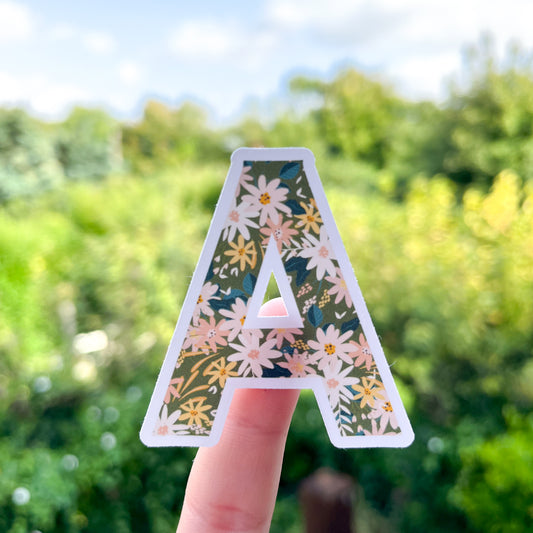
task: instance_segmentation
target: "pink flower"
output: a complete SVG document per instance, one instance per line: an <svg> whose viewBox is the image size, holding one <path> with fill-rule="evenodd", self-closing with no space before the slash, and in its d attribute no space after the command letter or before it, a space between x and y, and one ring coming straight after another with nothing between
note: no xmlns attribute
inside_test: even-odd
<svg viewBox="0 0 533 533"><path fill-rule="evenodd" d="M237 337L242 345L230 343L230 346L237 351L227 358L228 361L241 361L238 371L240 376L247 376L251 373L258 378L262 376L263 367L270 368L274 366L271 360L279 357L282 353L273 349L275 343L275 339L266 340L264 343L260 344L260 337L257 333L257 330L246 330Z"/></svg>
<svg viewBox="0 0 533 533"><path fill-rule="evenodd" d="M277 225L269 218L266 222L268 227L261 227L260 232L268 236L273 236L276 241L279 253L281 253L283 243L287 246L290 245L290 237L298 234L298 231L290 228L293 223L292 221L287 221L283 223L281 217ZM265 238L262 242L263 245L268 244L269 239Z"/></svg>
<svg viewBox="0 0 533 533"><path fill-rule="evenodd" d="M317 341L309 340L307 344L316 351L316 355L319 360L318 369L323 370L331 363L336 362L339 358L352 365L352 360L347 353L353 349L350 343L345 342L354 332L350 330L341 335L338 329L331 324L325 332L320 328L317 329Z"/></svg>
<svg viewBox="0 0 533 533"><path fill-rule="evenodd" d="M223 329L224 320L219 321L217 325L215 317L210 317L209 322L203 319L200 319L200 324L189 332L189 336L192 346L197 349L202 347L208 344L210 348L214 353L217 349L217 344L221 346L226 346L227 342L224 337L228 337L228 332Z"/></svg>
<svg viewBox="0 0 533 533"><path fill-rule="evenodd" d="M261 175L258 180L258 187L248 184L242 184L251 194L243 196L242 200L259 209L260 213L260 226L264 226L268 217L270 217L274 223L278 224L279 218L278 210L284 211L288 214L292 213L291 209L283 203L286 199L288 190L283 187L278 187L281 181L279 178L273 179L267 183L264 175Z"/></svg>
<svg viewBox="0 0 533 533"><path fill-rule="evenodd" d="M345 281L342 275L340 268L336 267L336 276L327 276L325 279L334 285L328 290L328 294L332 295L336 294L335 304L339 304L344 298L347 306L350 308L352 307L352 300L350 295Z"/></svg>
<svg viewBox="0 0 533 533"><path fill-rule="evenodd" d="M349 341L352 346L352 350L350 354L349 354L351 358L355 359L354 366L358 367L366 364L367 370L370 370L373 363L373 356L369 346L362 332L359 336L359 344L354 341Z"/></svg>
<svg viewBox="0 0 533 533"><path fill-rule="evenodd" d="M185 378L181 377L171 379L171 380L169 385L164 399L164 403L170 403L171 399L180 397L179 390L183 384Z"/></svg>
<svg viewBox="0 0 533 533"><path fill-rule="evenodd" d="M295 338L294 335L300 335L303 333L301 329L293 328L274 328L269 332L267 336L267 340L272 339L274 336L276 339L276 345L277 349L280 349L282 344L285 339L291 344L295 342Z"/></svg>
<svg viewBox="0 0 533 533"><path fill-rule="evenodd" d="M307 233L307 241L304 240L304 249L299 253L299 257L310 258L309 264L307 265L307 269L311 271L312 267L317 269L317 278L321 280L326 272L331 275L335 275L335 266L333 262L335 258L333 250L327 234L325 226L321 226L318 240L315 236Z"/></svg>
<svg viewBox="0 0 533 533"><path fill-rule="evenodd" d="M226 330L230 330L228 338L228 341L233 341L241 331L246 319L247 309L247 305L241 298L237 298L231 307L231 310L220 309L220 314L230 320L225 320L223 325L221 327Z"/></svg>
<svg viewBox="0 0 533 533"><path fill-rule="evenodd" d="M288 369L291 373L291 377L304 377L309 374L316 374L315 369L310 365L314 365L316 361L314 357L309 356L308 352L306 351L301 354L295 349L292 355L285 353L286 362L277 363L280 367Z"/></svg>

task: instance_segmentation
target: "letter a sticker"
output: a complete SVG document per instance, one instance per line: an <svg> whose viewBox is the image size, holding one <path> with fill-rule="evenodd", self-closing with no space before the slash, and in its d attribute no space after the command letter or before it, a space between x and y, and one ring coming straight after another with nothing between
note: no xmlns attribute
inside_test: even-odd
<svg viewBox="0 0 533 533"><path fill-rule="evenodd" d="M405 447L412 442L414 435L328 204L310 151L302 148L241 148L232 155L230 168L196 269L151 399L141 431L141 439L147 446L212 446L219 440L234 391L238 388L313 389L330 439L337 447ZM275 277L287 311L286 316L258 317L270 274Z"/></svg>

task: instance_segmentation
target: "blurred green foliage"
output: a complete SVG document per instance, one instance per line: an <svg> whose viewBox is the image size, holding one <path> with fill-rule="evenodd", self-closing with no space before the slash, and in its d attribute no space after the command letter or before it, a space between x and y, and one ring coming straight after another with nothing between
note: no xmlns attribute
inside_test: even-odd
<svg viewBox="0 0 533 533"><path fill-rule="evenodd" d="M120 124L102 111L77 108L61 124L43 124L30 117L22 110L0 110L0 203L14 198L35 196L46 190L55 188L70 180L103 178L111 172L119 171L122 165L121 129Z"/></svg>
<svg viewBox="0 0 533 533"><path fill-rule="evenodd" d="M281 113L267 124L251 115L225 131L210 128L204 110L188 103L176 109L151 101L138 124L120 125L100 111L77 109L61 124L42 124L18 110L0 110L0 399L0 532L166 532L175 529L194 449L146 449L138 439L139 428L216 204L234 145L306 145L313 149L326 193L417 436L414 444L406 450L341 450L331 447L312 393L303 390L291 428L272 532L301 532L296 493L299 481L323 465L354 475L359 485L358 521L361 532L519 532L533 529L532 437L533 373L533 180L529 147L533 133L532 74L517 54L503 68L494 63L487 44L472 55L466 83L453 89L445 105L404 101L389 88L354 71L341 72L332 82L300 78L292 81L294 110Z"/></svg>
<svg viewBox="0 0 533 533"><path fill-rule="evenodd" d="M53 143L38 123L21 110L0 110L0 201L15 197L38 193L61 184L64 178L61 167L55 156Z"/></svg>

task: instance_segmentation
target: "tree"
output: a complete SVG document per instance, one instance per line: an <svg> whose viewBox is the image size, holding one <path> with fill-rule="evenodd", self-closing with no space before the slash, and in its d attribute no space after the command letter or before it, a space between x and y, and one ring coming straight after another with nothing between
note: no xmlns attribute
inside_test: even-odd
<svg viewBox="0 0 533 533"><path fill-rule="evenodd" d="M497 60L491 37L485 37L477 47L473 47L467 52L465 63L466 81L462 87L457 84L452 89L446 110L453 124L451 131L452 148L443 162L443 170L455 180L462 183L477 182L489 184L502 169L512 169L527 180L533 176L533 70L530 58L518 47L512 48L501 62Z"/></svg>
<svg viewBox="0 0 533 533"><path fill-rule="evenodd" d="M323 136L331 153L369 162L381 167L384 163L392 136L391 129L398 113L403 106L402 101L387 87L352 69L348 69L337 76L332 83L300 77L294 78L291 82L291 91L303 93L314 93L322 99L321 105L313 114L319 126L319 135Z"/></svg>
<svg viewBox="0 0 533 533"><path fill-rule="evenodd" d="M59 127L58 139L56 145L57 156L68 179L76 180L90 178L100 178L121 168L122 160L120 130L119 124L102 110L75 108L68 117Z"/></svg>
<svg viewBox="0 0 533 533"><path fill-rule="evenodd" d="M36 121L32 119L22 110L16 109L12 110L0 110L0 202L19 196L32 195L55 186L63 181L63 173L61 167L56 160L52 141L49 135L45 134L44 128Z"/></svg>
<svg viewBox="0 0 533 533"><path fill-rule="evenodd" d="M155 101L148 101L145 107L143 117L140 123L123 128L123 144L126 157L134 167L142 172L149 171L155 167L159 167L187 159L199 160L216 159L224 153L219 136L209 127L207 114L204 109L193 103L186 102L176 109L171 108L163 103Z"/></svg>

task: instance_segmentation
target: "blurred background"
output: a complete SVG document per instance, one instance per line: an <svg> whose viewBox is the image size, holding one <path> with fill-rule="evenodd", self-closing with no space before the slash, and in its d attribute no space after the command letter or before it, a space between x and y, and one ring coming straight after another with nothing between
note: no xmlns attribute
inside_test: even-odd
<svg viewBox="0 0 533 533"><path fill-rule="evenodd" d="M272 532L304 532L297 496L301 481L323 466L350 475L354 486L353 530L360 533L403 532L533 532L533 122L533 4L524 0L491 3L474 0L331 1L265 0L258 2L90 2L0 0L0 532L39 532L167 532L175 530L194 449L145 449L137 435L235 147L244 146L305 146L312 149L331 206L417 437L412 447L402 450L339 450L330 445L313 395L303 392L290 431Z"/></svg>

